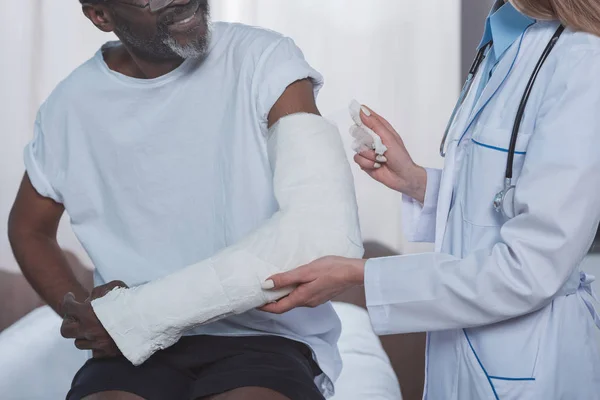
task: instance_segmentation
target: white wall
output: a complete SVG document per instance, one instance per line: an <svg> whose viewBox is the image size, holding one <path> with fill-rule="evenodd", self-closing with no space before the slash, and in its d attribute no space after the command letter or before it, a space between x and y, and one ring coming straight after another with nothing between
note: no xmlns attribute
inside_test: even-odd
<svg viewBox="0 0 600 400"><path fill-rule="evenodd" d="M385 116L398 128L418 162L435 166L442 164L435 150L458 90L460 70L460 55L459 0L432 0L424 2L408 0L305 0L291 1L269 0L220 0L213 5L215 19L243 21L277 30L294 38L312 64L326 76L326 85L319 99L319 105L323 114L338 122L344 131L350 126L345 107L353 97L371 106ZM4 2L0 14L0 49L3 59L0 63L0 216L0 269L17 270L9 247L5 229L9 210L23 172L22 149L30 139L36 110L55 85L78 65L88 59L109 36L97 31L82 15L76 0L21 0L17 2ZM357 187L365 239L375 239L399 251L415 250L404 243L400 229L399 197L357 172ZM65 219L61 225L60 241L63 246L84 255Z"/></svg>

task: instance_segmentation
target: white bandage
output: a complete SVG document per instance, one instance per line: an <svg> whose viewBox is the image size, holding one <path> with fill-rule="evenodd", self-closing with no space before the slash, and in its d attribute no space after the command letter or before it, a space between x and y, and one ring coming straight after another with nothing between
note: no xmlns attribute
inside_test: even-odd
<svg viewBox="0 0 600 400"><path fill-rule="evenodd" d="M356 124L350 127L350 133L355 140L352 146L353 150L358 153L368 150L374 150L379 155L383 155L388 149L383 143L380 137L372 130L363 124L360 116L361 110L361 105L354 99L350 104L349 108L350 114L355 123Z"/></svg>
<svg viewBox="0 0 600 400"><path fill-rule="evenodd" d="M273 173L275 196L279 205L279 211L263 225L240 242L199 263L159 280L132 289L116 289L92 303L95 313L126 358L135 365L140 365L155 352L175 344L186 330L235 314L240 314L284 297L290 290L270 291L262 289L263 283L273 274L291 270L324 256L333 255L357 258L363 255L353 178L337 128L321 117L309 114L296 114L282 119L270 131L268 142L268 153Z"/></svg>

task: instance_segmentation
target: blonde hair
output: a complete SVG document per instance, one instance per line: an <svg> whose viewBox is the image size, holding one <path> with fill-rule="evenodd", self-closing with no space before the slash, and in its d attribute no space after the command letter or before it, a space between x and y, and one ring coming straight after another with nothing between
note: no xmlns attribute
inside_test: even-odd
<svg viewBox="0 0 600 400"><path fill-rule="evenodd" d="M559 20L566 26L575 30L591 33L600 36L600 0L509 0L519 11L533 18L540 20Z"/></svg>

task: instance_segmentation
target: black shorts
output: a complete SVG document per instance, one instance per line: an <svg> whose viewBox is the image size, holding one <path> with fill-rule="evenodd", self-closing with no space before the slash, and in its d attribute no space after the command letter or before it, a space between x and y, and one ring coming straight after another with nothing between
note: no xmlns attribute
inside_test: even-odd
<svg viewBox="0 0 600 400"><path fill-rule="evenodd" d="M293 400L324 400L314 382L314 378L322 373L312 358L310 349L305 345L285 338L270 336L248 337L228 337L194 336L182 338L176 345L155 354L141 366L135 367L123 357L110 359L90 359L80 370L74 378L67 400L79 400L92 394L108 391L122 391L137 395L147 400L193 400L245 387L260 387L273 390Z"/></svg>

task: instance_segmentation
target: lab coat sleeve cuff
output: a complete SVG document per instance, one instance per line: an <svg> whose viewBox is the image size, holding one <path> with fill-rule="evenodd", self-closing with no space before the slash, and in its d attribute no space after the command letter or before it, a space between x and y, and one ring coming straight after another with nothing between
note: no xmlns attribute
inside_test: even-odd
<svg viewBox="0 0 600 400"><path fill-rule="evenodd" d="M440 169L432 169L426 168L427 176L427 182L425 199L423 204L409 196L403 195L403 228L408 241L415 242L424 242L433 243L435 240L437 206L442 172Z"/></svg>
<svg viewBox="0 0 600 400"><path fill-rule="evenodd" d="M436 287L433 274L434 268L439 262L437 253L425 253L427 254L404 255L373 259L368 261L365 268L365 289L367 308L370 314L372 326L377 335L388 335L429 331L431 327L435 327L437 320L443 318L436 314L437 303L435 293ZM437 299L443 303L448 301Z"/></svg>
<svg viewBox="0 0 600 400"><path fill-rule="evenodd" d="M389 316L388 307L384 299L384 289L381 283L381 281L386 278L381 276L380 259L372 259L367 261L365 268L365 272L364 281L367 307L374 332L378 334L378 335L386 331L386 329L389 325Z"/></svg>

